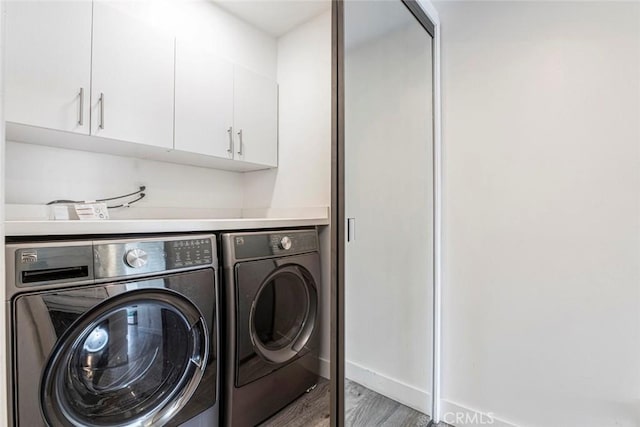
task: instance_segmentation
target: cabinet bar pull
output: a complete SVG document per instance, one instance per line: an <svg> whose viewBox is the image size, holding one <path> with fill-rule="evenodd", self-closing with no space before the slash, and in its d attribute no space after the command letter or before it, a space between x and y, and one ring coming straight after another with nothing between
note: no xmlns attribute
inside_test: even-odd
<svg viewBox="0 0 640 427"><path fill-rule="evenodd" d="M104 94L102 93L101 92L99 100L100 104L100 120L99 127L100 129L104 129Z"/></svg>
<svg viewBox="0 0 640 427"><path fill-rule="evenodd" d="M229 127L227 131L229 136L229 146L227 150L228 153L232 155L233 155L233 128L231 127Z"/></svg>
<svg viewBox="0 0 640 427"><path fill-rule="evenodd" d="M241 128L238 132L239 140L239 147L238 154L241 155L243 154L243 143L242 130Z"/></svg>
<svg viewBox="0 0 640 427"><path fill-rule="evenodd" d="M84 100L84 89L80 87L79 96L79 109L78 124L79 126L83 126L83 122L84 122L83 118Z"/></svg>

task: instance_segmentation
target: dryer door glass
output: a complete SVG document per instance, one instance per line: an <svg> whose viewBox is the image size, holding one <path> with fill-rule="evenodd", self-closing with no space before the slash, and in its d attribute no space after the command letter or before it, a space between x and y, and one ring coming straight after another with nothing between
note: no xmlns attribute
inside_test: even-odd
<svg viewBox="0 0 640 427"><path fill-rule="evenodd" d="M316 331L319 300L317 282L319 275L320 262L318 253L310 253L297 256L244 262L236 265L236 326L235 330L236 368L235 387L240 387L268 374L306 354L318 344Z"/></svg>
<svg viewBox="0 0 640 427"><path fill-rule="evenodd" d="M200 311L188 300L175 292L164 290L135 290L109 299L84 315L60 341L45 372L42 399L44 412L51 425L97 425L101 426L163 424L182 408L201 380L208 353L208 331Z"/></svg>
<svg viewBox="0 0 640 427"><path fill-rule="evenodd" d="M303 325L308 313L308 291L305 285L298 276L288 272L284 272L270 279L262 288L256 300L253 317L254 338L267 349L272 351L282 349L290 345L297 336Z"/></svg>
<svg viewBox="0 0 640 427"><path fill-rule="evenodd" d="M287 265L276 270L264 281L258 292L250 313L249 321L251 330L251 338L257 352L268 361L274 363L285 363L296 357L310 339L315 323L317 303L316 289L307 272L299 266Z"/></svg>

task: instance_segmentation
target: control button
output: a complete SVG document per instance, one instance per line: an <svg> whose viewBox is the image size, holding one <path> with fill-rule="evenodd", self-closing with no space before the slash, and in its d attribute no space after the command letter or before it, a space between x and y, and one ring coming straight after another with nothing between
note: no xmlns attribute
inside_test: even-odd
<svg viewBox="0 0 640 427"><path fill-rule="evenodd" d="M284 236L280 241L280 243L279 245L281 249L287 250L291 249L292 245L292 241L291 240L288 236Z"/></svg>
<svg viewBox="0 0 640 427"><path fill-rule="evenodd" d="M135 248L130 250L126 253L125 260L126 264L133 268L140 268L146 265L148 258L148 254L144 250Z"/></svg>

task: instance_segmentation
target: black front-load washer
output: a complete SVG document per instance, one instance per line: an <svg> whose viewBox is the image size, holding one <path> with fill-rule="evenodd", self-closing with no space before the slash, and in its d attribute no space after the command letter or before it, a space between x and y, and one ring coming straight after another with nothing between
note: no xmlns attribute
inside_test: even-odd
<svg viewBox="0 0 640 427"><path fill-rule="evenodd" d="M225 335L224 399L223 426L253 426L274 414L317 383L319 367L318 351L320 300L320 260L317 231L314 229L222 234L222 253L224 269Z"/></svg>
<svg viewBox="0 0 640 427"><path fill-rule="evenodd" d="M106 427L141 426L193 427L205 425L215 427L219 423L218 382L219 377L216 236L209 234L187 234L150 237L12 243L6 246L7 286L7 304L10 311L9 350L12 384L11 390L10 425L17 427L99 426Z"/></svg>

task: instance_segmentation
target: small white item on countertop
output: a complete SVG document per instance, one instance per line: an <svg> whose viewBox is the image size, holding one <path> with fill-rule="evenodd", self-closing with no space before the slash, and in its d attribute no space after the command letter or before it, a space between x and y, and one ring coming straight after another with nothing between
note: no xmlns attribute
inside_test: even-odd
<svg viewBox="0 0 640 427"><path fill-rule="evenodd" d="M109 215L108 210L106 203L93 203L89 204L78 204L74 205L76 214L80 220L104 220L109 219Z"/></svg>

